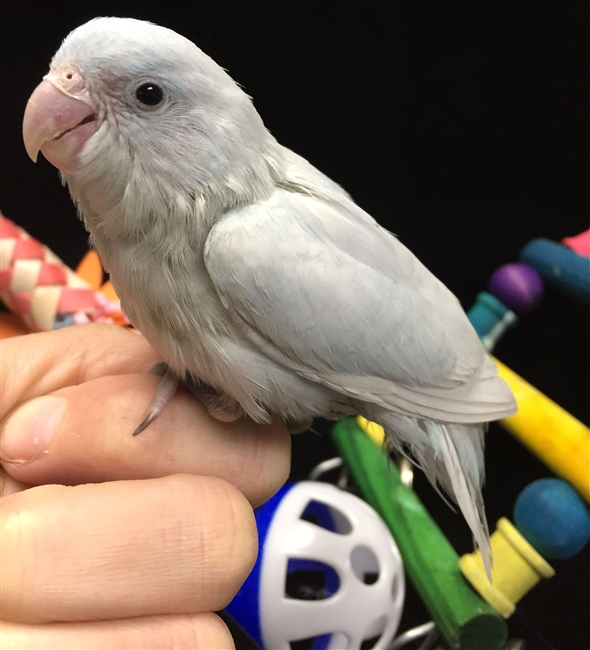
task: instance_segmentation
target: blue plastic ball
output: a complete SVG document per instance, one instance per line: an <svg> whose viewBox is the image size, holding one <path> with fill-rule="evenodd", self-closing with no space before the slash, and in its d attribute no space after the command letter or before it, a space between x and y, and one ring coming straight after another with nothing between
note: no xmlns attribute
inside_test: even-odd
<svg viewBox="0 0 590 650"><path fill-rule="evenodd" d="M488 291L497 298L515 313L526 313L537 307L542 298L544 290L543 280L537 271L524 263L511 263L502 266L493 273L488 282Z"/></svg>
<svg viewBox="0 0 590 650"><path fill-rule="evenodd" d="M579 553L590 539L590 512L586 504L576 490L568 483L559 479L547 478L530 483L518 496L514 508L514 521L518 530L540 554L548 558L563 559L572 557Z"/></svg>

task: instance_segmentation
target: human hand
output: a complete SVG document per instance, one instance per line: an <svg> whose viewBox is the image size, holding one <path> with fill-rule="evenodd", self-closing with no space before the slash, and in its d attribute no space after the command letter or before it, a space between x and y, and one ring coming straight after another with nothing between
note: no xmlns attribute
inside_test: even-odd
<svg viewBox="0 0 590 650"><path fill-rule="evenodd" d="M233 644L226 627L212 611L224 608L249 573L258 549L252 508L270 497L286 479L289 468L289 436L283 425L259 426L246 419L227 424L212 419L200 402L180 390L149 429L135 439L130 435L149 407L160 378L144 373L159 360L144 338L112 325L90 325L2 340L1 524L2 546L2 648L231 648Z"/></svg>

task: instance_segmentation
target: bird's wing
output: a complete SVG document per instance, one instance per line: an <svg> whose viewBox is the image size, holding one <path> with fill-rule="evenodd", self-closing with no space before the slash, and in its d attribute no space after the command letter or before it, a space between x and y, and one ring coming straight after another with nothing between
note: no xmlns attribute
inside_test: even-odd
<svg viewBox="0 0 590 650"><path fill-rule="evenodd" d="M205 264L222 302L250 340L273 359L312 380L317 381L351 397L388 407L406 415L450 422L471 422L495 419L514 410L509 389L496 377L497 369L484 351L456 298L398 240L366 215L313 197L278 189L268 201L230 210L212 229L205 247Z"/></svg>

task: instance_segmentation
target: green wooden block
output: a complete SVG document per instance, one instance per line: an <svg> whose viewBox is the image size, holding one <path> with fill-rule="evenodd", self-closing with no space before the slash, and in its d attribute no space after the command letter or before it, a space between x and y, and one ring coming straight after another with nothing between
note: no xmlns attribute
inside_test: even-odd
<svg viewBox="0 0 590 650"><path fill-rule="evenodd" d="M379 446L364 433L353 418L336 423L332 431L332 439L367 502L379 513L395 538L408 575L448 644L453 648L464 650L502 650L507 640L507 626L502 616L477 594L463 577L458 566L458 555L412 489L403 484L398 470Z"/></svg>

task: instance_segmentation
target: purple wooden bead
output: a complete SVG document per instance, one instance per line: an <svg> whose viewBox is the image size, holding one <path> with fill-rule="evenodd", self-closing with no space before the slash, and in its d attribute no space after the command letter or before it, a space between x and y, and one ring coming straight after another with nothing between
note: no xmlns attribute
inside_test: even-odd
<svg viewBox="0 0 590 650"><path fill-rule="evenodd" d="M488 284L488 291L516 313L526 313L537 307L543 295L543 280L537 271L525 264L516 262L504 265L497 269L490 278Z"/></svg>

